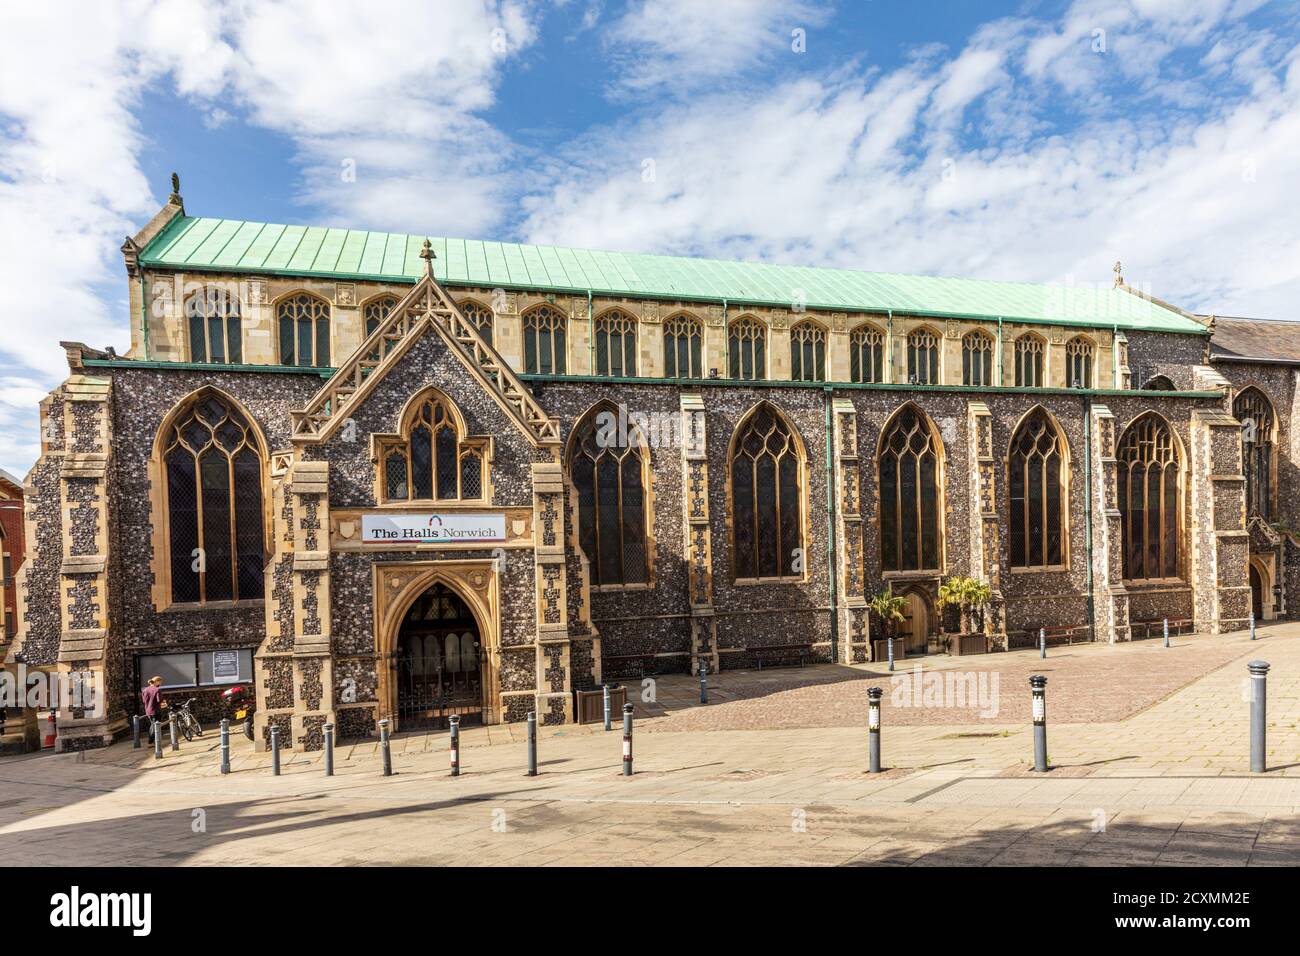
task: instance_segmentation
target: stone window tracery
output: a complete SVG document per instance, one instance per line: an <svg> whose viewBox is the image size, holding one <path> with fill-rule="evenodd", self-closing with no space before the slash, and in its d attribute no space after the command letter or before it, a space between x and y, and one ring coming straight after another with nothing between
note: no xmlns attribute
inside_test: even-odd
<svg viewBox="0 0 1300 956"><path fill-rule="evenodd" d="M1156 580L1177 578L1180 553L1180 456L1171 428L1162 417L1149 412L1136 419L1125 431L1117 448L1118 472L1118 500L1123 536L1123 577L1127 580Z"/></svg>
<svg viewBox="0 0 1300 956"><path fill-rule="evenodd" d="M884 334L872 325L861 325L853 331L850 337L850 377L852 382L877 383L884 381L883 368L883 352Z"/></svg>
<svg viewBox="0 0 1300 956"><path fill-rule="evenodd" d="M449 399L434 389L423 395L406 414L400 437L381 441L380 454L383 499L389 501L475 501L485 498L486 440L463 435L459 417Z"/></svg>
<svg viewBox="0 0 1300 956"><path fill-rule="evenodd" d="M558 309L549 305L538 305L526 311L522 318L522 327L524 342L524 369L526 373L539 374L566 374L566 347L567 317Z"/></svg>
<svg viewBox="0 0 1300 956"><path fill-rule="evenodd" d="M704 332L702 322L692 316L682 313L668 318L663 324L664 354L664 375L668 378L700 378L704 376L702 348Z"/></svg>
<svg viewBox="0 0 1300 956"><path fill-rule="evenodd" d="M941 566L941 529L940 448L937 434L928 419L915 407L908 405L898 412L882 435L878 460L881 552L882 572L939 571Z"/></svg>
<svg viewBox="0 0 1300 956"><path fill-rule="evenodd" d="M217 393L203 393L167 425L161 439L172 602L193 603L258 599L263 597L263 573L266 557L263 523L262 456L254 428L235 404Z"/></svg>
<svg viewBox="0 0 1300 956"><path fill-rule="evenodd" d="M1022 422L1012 437L1008 465L1010 520L1010 563L1013 568L1044 568L1061 566L1064 558L1065 504L1063 485L1064 469L1064 443L1057 429L1042 409L1038 409Z"/></svg>
<svg viewBox="0 0 1300 956"><path fill-rule="evenodd" d="M940 384L939 349L940 337L930 329L918 329L908 335L907 342L908 380L910 384Z"/></svg>
<svg viewBox="0 0 1300 956"><path fill-rule="evenodd" d="M596 363L595 374L615 377L636 376L637 323L634 317L620 310L610 310L595 320L595 353Z"/></svg>
<svg viewBox="0 0 1300 956"><path fill-rule="evenodd" d="M242 336L240 303L238 298L220 285L212 285L196 292L185 301L185 312L190 349L190 360L195 363L242 364Z"/></svg>
<svg viewBox="0 0 1300 956"><path fill-rule="evenodd" d="M790 332L791 366L791 381L825 381L826 332L823 327L812 321L803 321L793 325Z"/></svg>
<svg viewBox="0 0 1300 956"><path fill-rule="evenodd" d="M728 332L729 378L740 380L757 380L766 378L766 357L767 331L765 326L754 318L746 316L731 322Z"/></svg>
<svg viewBox="0 0 1300 956"><path fill-rule="evenodd" d="M279 331L280 361L282 365L292 366L326 368L330 366L330 308L326 301L310 293L300 292L281 300L276 307Z"/></svg>
<svg viewBox="0 0 1300 956"><path fill-rule="evenodd" d="M992 337L980 331L972 331L962 338L963 384L970 386L982 386L987 387L993 385L993 361L994 341Z"/></svg>
<svg viewBox="0 0 1300 956"><path fill-rule="evenodd" d="M734 555L733 571L736 580L797 579L802 577L803 521L803 466L801 449L796 435L781 413L773 406L765 402L755 408L739 426L733 440L729 464Z"/></svg>
<svg viewBox="0 0 1300 956"><path fill-rule="evenodd" d="M611 427L611 421L617 421L617 413L612 406L603 407L580 422L571 440L569 468L577 499L579 545L589 560L591 585L602 587L644 584L648 582L647 468L649 457L641 429L633 424L625 428Z"/></svg>

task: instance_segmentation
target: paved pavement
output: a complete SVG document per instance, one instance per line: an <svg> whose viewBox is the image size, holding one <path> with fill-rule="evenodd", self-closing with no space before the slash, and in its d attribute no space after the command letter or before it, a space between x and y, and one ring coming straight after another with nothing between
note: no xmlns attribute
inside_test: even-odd
<svg viewBox="0 0 1300 956"><path fill-rule="evenodd" d="M1043 663L1035 652L925 661L920 706L912 707L870 667L724 673L714 679L709 707L698 707L698 684L687 678L660 678L636 728L634 777L620 775L621 736L596 726L541 730L539 777L527 778L521 726L478 728L463 733L462 777L449 777L445 733L394 739L394 777L383 778L375 742L339 747L336 777L325 778L320 755L286 754L281 777L270 775L267 757L236 736L232 775L220 776L214 739L206 738L160 760L122 744L91 754L0 759L0 864L523 864L734 865L809 864L1297 865L1300 861L1300 623L1265 628L1255 644L1236 636L1186 639L1168 650L1155 643L1061 649ZM1269 660L1269 774L1249 775L1245 660ZM927 675L1001 674L998 713L988 719L924 692ZM1048 672L1050 774L1029 771L1033 745L1023 713L1024 673ZM783 711L828 688L845 695L833 726L814 710L801 726L747 731L754 714L779 699ZM862 714L852 706L872 683L886 686L883 775L867 775ZM1150 679L1118 681L1122 674L1144 674Z"/></svg>

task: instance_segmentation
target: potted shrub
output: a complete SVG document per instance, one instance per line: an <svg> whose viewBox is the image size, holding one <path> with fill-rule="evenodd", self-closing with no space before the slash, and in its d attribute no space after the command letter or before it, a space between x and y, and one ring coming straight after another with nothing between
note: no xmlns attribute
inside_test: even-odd
<svg viewBox="0 0 1300 956"><path fill-rule="evenodd" d="M873 642L873 653L872 657L874 661L886 660L888 655L887 641L891 637L896 637L897 624L906 619L903 611L906 606L906 599L895 595L888 589L875 594L867 604L873 616L881 623L881 637ZM896 639L894 649L895 660L905 656L905 648Z"/></svg>
<svg viewBox="0 0 1300 956"><path fill-rule="evenodd" d="M949 578L938 587L938 598L941 605L956 605L960 611L960 631L949 650L956 656L988 652L988 642L986 633L972 631L973 612L980 610L990 602L992 597L991 587L986 583L967 577L955 576Z"/></svg>

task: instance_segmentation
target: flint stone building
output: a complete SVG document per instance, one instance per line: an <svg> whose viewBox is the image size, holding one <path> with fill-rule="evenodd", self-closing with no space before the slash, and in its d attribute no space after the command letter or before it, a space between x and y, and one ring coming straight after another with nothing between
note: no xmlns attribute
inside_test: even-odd
<svg viewBox="0 0 1300 956"><path fill-rule="evenodd" d="M1121 641L1157 634L1161 623L1216 634L1288 612L1300 588L1292 421L1298 352L1236 319L1222 349L1212 319L1191 315L1117 281L1101 290L707 261L188 217L175 185L169 203L123 247L130 292L131 349L124 357L65 342L71 374L42 404L42 454L26 479L27 548L17 634L2 656L6 666L91 674L107 691L102 713L67 708L58 721L59 749L99 747L123 732L142 679L159 672L174 693L198 697L208 720L219 715L219 689L241 681L255 686L257 740L277 726L286 747L319 748L326 722L344 738L370 735L381 717L406 730L459 713L468 720L572 722L576 690L646 674L810 661L856 663L879 659L885 645L867 602L883 589L906 598L899 654L990 652L1033 642L1042 627L1055 639ZM939 583L957 574L988 582L994 595L969 635L936 600ZM33 709L7 711L4 743L19 748L33 739Z"/></svg>

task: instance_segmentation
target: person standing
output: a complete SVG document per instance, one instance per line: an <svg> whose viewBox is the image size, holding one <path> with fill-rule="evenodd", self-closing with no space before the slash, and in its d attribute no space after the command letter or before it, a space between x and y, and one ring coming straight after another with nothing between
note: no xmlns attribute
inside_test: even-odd
<svg viewBox="0 0 1300 956"><path fill-rule="evenodd" d="M162 676L152 676L141 693L141 697L145 714L151 720L151 734L155 732L158 724L162 717L162 713L167 707L167 701L163 698L161 686L163 681Z"/></svg>

